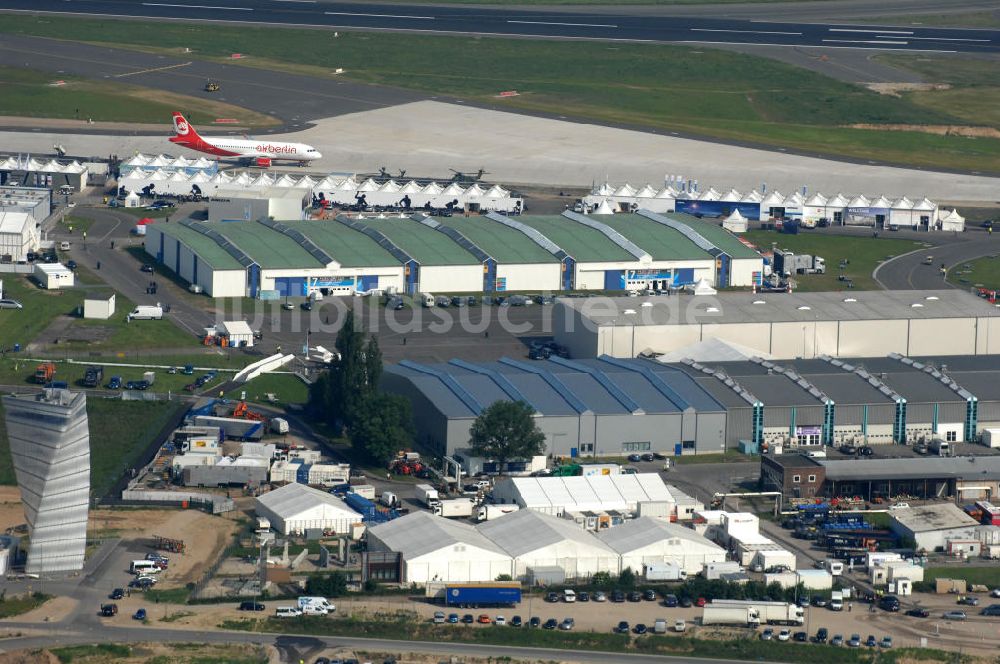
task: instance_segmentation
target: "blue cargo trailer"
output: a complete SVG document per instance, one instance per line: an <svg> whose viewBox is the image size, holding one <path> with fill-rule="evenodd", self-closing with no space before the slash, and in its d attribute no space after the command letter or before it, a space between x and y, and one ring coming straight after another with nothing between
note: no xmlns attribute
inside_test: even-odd
<svg viewBox="0 0 1000 664"><path fill-rule="evenodd" d="M486 584L450 584L445 586L445 605L467 608L492 607L512 607L521 602L521 586L516 583L490 583Z"/></svg>

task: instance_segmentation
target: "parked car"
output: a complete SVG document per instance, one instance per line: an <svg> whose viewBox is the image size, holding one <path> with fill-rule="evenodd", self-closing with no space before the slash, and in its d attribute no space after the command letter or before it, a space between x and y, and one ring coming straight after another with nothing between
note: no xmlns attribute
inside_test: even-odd
<svg viewBox="0 0 1000 664"><path fill-rule="evenodd" d="M626 634L630 632L630 624L626 621L620 621L614 630L615 632L619 633Z"/></svg>
<svg viewBox="0 0 1000 664"><path fill-rule="evenodd" d="M627 600L630 602L640 602L643 598L642 594L638 591L630 591L627 596Z"/></svg>
<svg viewBox="0 0 1000 664"><path fill-rule="evenodd" d="M707 599L704 597L698 597L695 602L695 606L701 608L705 607L707 603Z"/></svg>
<svg viewBox="0 0 1000 664"><path fill-rule="evenodd" d="M878 603L880 609L890 612L898 612L900 609L900 601L896 596L888 595L881 598Z"/></svg>
<svg viewBox="0 0 1000 664"><path fill-rule="evenodd" d="M541 624L541 619L537 616L532 616L529 621L529 627L534 628L538 628Z"/></svg>
<svg viewBox="0 0 1000 664"><path fill-rule="evenodd" d="M0 309L22 309L23 307L22 303L17 300L9 298L0 299Z"/></svg>
<svg viewBox="0 0 1000 664"><path fill-rule="evenodd" d="M679 604L681 608L692 608L693 604L692 600L686 596L680 598Z"/></svg>
<svg viewBox="0 0 1000 664"><path fill-rule="evenodd" d="M919 608L908 609L905 613L905 615L913 617L922 618L927 618L930 616L930 612L926 609L917 607Z"/></svg>
<svg viewBox="0 0 1000 664"><path fill-rule="evenodd" d="M847 642L847 647L857 648L861 646L862 642L861 636L858 634L852 634L850 638Z"/></svg>
<svg viewBox="0 0 1000 664"><path fill-rule="evenodd" d="M646 634L648 630L646 625L642 623L637 623L632 631L638 635Z"/></svg>
<svg viewBox="0 0 1000 664"><path fill-rule="evenodd" d="M668 594L664 596L663 606L670 608L678 606L678 599L676 595L672 594Z"/></svg>
<svg viewBox="0 0 1000 664"><path fill-rule="evenodd" d="M607 596L605 592L601 591L597 591L593 594L592 598L594 602L607 602Z"/></svg>
<svg viewBox="0 0 1000 664"><path fill-rule="evenodd" d="M1000 616L1000 604L994 604L984 608L980 611L980 615L989 616Z"/></svg>
<svg viewBox="0 0 1000 664"><path fill-rule="evenodd" d="M559 625L559 629L565 631L572 630L575 626L575 621L572 617L568 617L563 620Z"/></svg>
<svg viewBox="0 0 1000 664"><path fill-rule="evenodd" d="M774 637L774 630L771 628L765 628L761 633L759 638L763 641L771 641Z"/></svg>
<svg viewBox="0 0 1000 664"><path fill-rule="evenodd" d="M877 638L873 635L869 635L865 642L865 646L873 648L877 646Z"/></svg>
<svg viewBox="0 0 1000 664"><path fill-rule="evenodd" d="M450 613L447 618L447 622L450 624L455 624L459 623L460 618L457 613Z"/></svg>
<svg viewBox="0 0 1000 664"><path fill-rule="evenodd" d="M522 627L523 623L520 615L514 615L508 624L512 627Z"/></svg>
<svg viewBox="0 0 1000 664"><path fill-rule="evenodd" d="M819 595L815 595L811 597L811 602L813 606L821 608L827 606L827 601L825 597Z"/></svg>
<svg viewBox="0 0 1000 664"><path fill-rule="evenodd" d="M614 603L621 603L625 602L626 596L625 598L625 593L619 590L616 590L611 593L610 597L610 601Z"/></svg>
<svg viewBox="0 0 1000 664"><path fill-rule="evenodd" d="M828 638L828 629L824 627L817 630L816 634L812 640L816 643L826 643Z"/></svg>
<svg viewBox="0 0 1000 664"><path fill-rule="evenodd" d="M488 614L479 614L477 621L479 624L483 624L487 625L492 624L493 620Z"/></svg>
<svg viewBox="0 0 1000 664"><path fill-rule="evenodd" d="M577 602L589 602L591 598L590 594L586 591L582 591L577 593Z"/></svg>
<svg viewBox="0 0 1000 664"><path fill-rule="evenodd" d="M560 601L560 595L555 592L548 592L545 598L546 602L554 603Z"/></svg>
<svg viewBox="0 0 1000 664"><path fill-rule="evenodd" d="M855 455L857 452L857 447L852 444L842 444L839 449L840 452L846 455Z"/></svg>
<svg viewBox="0 0 1000 664"><path fill-rule="evenodd" d="M796 631L792 637L795 642L799 642L804 643L808 641L808 636L807 632L803 631Z"/></svg>
<svg viewBox="0 0 1000 664"><path fill-rule="evenodd" d="M973 606L979 606L979 599L973 596L963 596L958 599L956 603L960 605Z"/></svg>
<svg viewBox="0 0 1000 664"><path fill-rule="evenodd" d="M474 615L470 614L464 614L461 620L462 624L473 624L475 621Z"/></svg>
<svg viewBox="0 0 1000 664"><path fill-rule="evenodd" d="M641 462L642 458L640 454L630 454L627 458L629 462L634 463Z"/></svg>
<svg viewBox="0 0 1000 664"><path fill-rule="evenodd" d="M884 649L889 649L893 647L893 641L891 636L887 635L881 639L878 646Z"/></svg>
<svg viewBox="0 0 1000 664"><path fill-rule="evenodd" d="M146 619L147 613L144 608L139 608L133 615L133 619L141 621Z"/></svg>
<svg viewBox="0 0 1000 664"><path fill-rule="evenodd" d="M300 304L300 308L305 311L312 311L313 307L313 300L310 299L305 301Z"/></svg>
<svg viewBox="0 0 1000 664"><path fill-rule="evenodd" d="M143 264L140 268L142 272L149 273L153 273L154 271L154 266L150 264Z"/></svg>
<svg viewBox="0 0 1000 664"><path fill-rule="evenodd" d="M122 376L112 376L106 388L114 390L122 388Z"/></svg>
<svg viewBox="0 0 1000 664"><path fill-rule="evenodd" d="M265 611L265 604L253 601L243 601L239 606L239 611Z"/></svg>
<svg viewBox="0 0 1000 664"><path fill-rule="evenodd" d="M643 592L643 599L646 601L656 601L657 597L656 593L653 589L648 589Z"/></svg>
<svg viewBox="0 0 1000 664"><path fill-rule="evenodd" d="M830 641L831 646L839 647L844 645L844 639L842 635L836 634Z"/></svg>
<svg viewBox="0 0 1000 664"><path fill-rule="evenodd" d="M872 456L874 453L874 449L871 447L866 445L859 448L857 453L863 456Z"/></svg>
<svg viewBox="0 0 1000 664"><path fill-rule="evenodd" d="M947 620L962 621L966 620L967 616L964 611L952 610L943 613L942 617Z"/></svg>
<svg viewBox="0 0 1000 664"><path fill-rule="evenodd" d="M555 619L550 617L543 625L543 629L552 630L557 629L559 622Z"/></svg>
<svg viewBox="0 0 1000 664"><path fill-rule="evenodd" d="M777 640L781 642L788 642L791 638L791 631L787 629L783 629L778 632L777 636Z"/></svg>
<svg viewBox="0 0 1000 664"><path fill-rule="evenodd" d="M125 596L125 591L121 588L115 588L109 596L110 599L115 600L122 600Z"/></svg>

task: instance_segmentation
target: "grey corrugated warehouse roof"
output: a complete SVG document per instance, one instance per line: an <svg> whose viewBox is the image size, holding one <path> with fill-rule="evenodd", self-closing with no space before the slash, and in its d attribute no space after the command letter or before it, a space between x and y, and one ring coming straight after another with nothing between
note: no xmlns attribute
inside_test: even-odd
<svg viewBox="0 0 1000 664"><path fill-rule="evenodd" d="M530 509L524 509L491 521L484 522L477 527L478 531L510 555L516 557L556 544L571 543L602 551L609 555L616 555L612 548L589 532L579 527L575 522L558 517L540 513Z"/></svg>
<svg viewBox="0 0 1000 664"><path fill-rule="evenodd" d="M928 458L901 458L833 460L821 459L815 460L826 469L826 479L836 481L860 481L886 479L971 479L994 480L1000 479L1000 456L964 456L962 457Z"/></svg>
<svg viewBox="0 0 1000 664"><path fill-rule="evenodd" d="M973 316L1000 317L1000 308L990 304L983 299L962 291L952 289L933 291L898 291L828 292L761 294L722 292L709 297L683 294L678 297L559 298L556 304L578 311L595 325L688 325L696 315L697 322L717 324L758 322L763 323L901 319L969 318ZM636 312L626 316L627 309Z"/></svg>
<svg viewBox="0 0 1000 664"><path fill-rule="evenodd" d="M498 400L514 399L508 390L513 390L540 413L547 416L577 416L580 407L596 414L626 414L631 412L660 413L678 412L690 406L699 411L720 412L723 406L691 378L674 369L639 359L635 360L614 360L615 364L599 360L567 361L555 360L526 362L505 360L486 363L471 363L456 361L446 364L423 365L407 362L387 367L386 372L406 377L445 415L452 418L470 418L478 415L454 390L461 389L484 407ZM637 367L649 367L663 385L658 385L642 374L626 369L616 363ZM454 382L443 380L438 374L450 377Z"/></svg>
<svg viewBox="0 0 1000 664"><path fill-rule="evenodd" d="M709 548L723 552L722 548L698 534L692 529L660 519L645 516L629 521L622 525L599 532L597 536L606 544L622 555L660 542L669 539L681 539L687 546L694 545Z"/></svg>

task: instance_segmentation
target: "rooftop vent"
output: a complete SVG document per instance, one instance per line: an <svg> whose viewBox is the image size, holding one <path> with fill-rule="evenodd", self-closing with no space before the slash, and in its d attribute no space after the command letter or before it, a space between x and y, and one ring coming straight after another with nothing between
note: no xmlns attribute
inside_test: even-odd
<svg viewBox="0 0 1000 664"><path fill-rule="evenodd" d="M761 305L766 304L766 301L764 300L754 300L753 303L755 305Z"/></svg>
<svg viewBox="0 0 1000 664"><path fill-rule="evenodd" d="M714 313L719 312L719 308L717 307L711 306L706 309L706 312Z"/></svg>
<svg viewBox="0 0 1000 664"><path fill-rule="evenodd" d="M848 303L857 302L857 299L852 297L848 297L843 299L843 302Z"/></svg>
<svg viewBox="0 0 1000 664"><path fill-rule="evenodd" d="M804 311L811 310L811 307L807 305L802 305L796 308L799 309L797 310Z"/></svg>
<svg viewBox="0 0 1000 664"><path fill-rule="evenodd" d="M931 301L935 301L940 299L938 298L940 297L931 295L932 296L929 296L925 297L925 300Z"/></svg>
<svg viewBox="0 0 1000 664"><path fill-rule="evenodd" d="M911 308L922 308L924 305L921 303L913 303L912 305L911 303Z"/></svg>

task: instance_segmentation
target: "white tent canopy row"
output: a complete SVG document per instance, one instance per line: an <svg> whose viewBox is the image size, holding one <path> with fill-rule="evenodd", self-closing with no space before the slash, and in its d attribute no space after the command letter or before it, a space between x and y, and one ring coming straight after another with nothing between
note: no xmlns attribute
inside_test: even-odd
<svg viewBox="0 0 1000 664"><path fill-rule="evenodd" d="M20 159L16 157L9 157L5 158L0 158L0 171L23 171L41 173L80 174L86 172L86 167L77 161L62 163L54 159L43 161L32 158L26 159Z"/></svg>
<svg viewBox="0 0 1000 664"><path fill-rule="evenodd" d="M876 224L876 217L883 217L882 224L886 226L923 226L933 228L943 213L939 213L938 204L925 197L914 199L903 196L893 197L882 195L867 196L862 194L848 195L841 193L828 196L818 192L809 195L805 189L786 194L776 190L741 192L733 188L723 193L711 187L706 190L679 190L672 186L656 188L648 184L636 187L628 183L618 186L604 183L594 187L582 201L588 210L615 211L642 209L658 213L690 210L692 201L712 204L702 208L707 216L714 216L711 211L721 215L729 214L728 203L733 204L732 210L736 210L736 204L759 206L759 221L765 221L776 216L807 221L825 218L834 223L852 223L852 219L864 219L863 223ZM957 224L953 219L950 230L961 230ZM748 214L744 206L741 217Z"/></svg>
<svg viewBox="0 0 1000 664"><path fill-rule="evenodd" d="M182 170L157 168L153 170L135 169L119 178L119 185L129 191L139 191L152 184L154 193L163 194L186 195L192 193L193 185L197 186L203 196L212 197L218 189L256 191L274 187L309 189L314 196L321 196L335 205L355 205L361 195L370 206L403 206L404 199L408 200L411 208L433 207L442 209L452 202L457 209L469 209L472 204L482 211L517 212L523 210L523 199L500 185L485 187L475 183L465 186L455 183L443 185L433 182L422 184L412 180L401 184L391 180L380 184L371 178L359 183L354 177L327 176L319 180L312 177L281 174L221 171L211 175L205 172L188 173Z"/></svg>
<svg viewBox="0 0 1000 664"><path fill-rule="evenodd" d="M199 157L195 159L190 159L183 156L175 157L168 155L153 155L137 154L122 162L120 166L120 171L124 175L137 169L148 171L164 170L169 171L182 171L192 174L199 171L212 175L218 172L219 164L217 160L211 160L204 157Z"/></svg>

